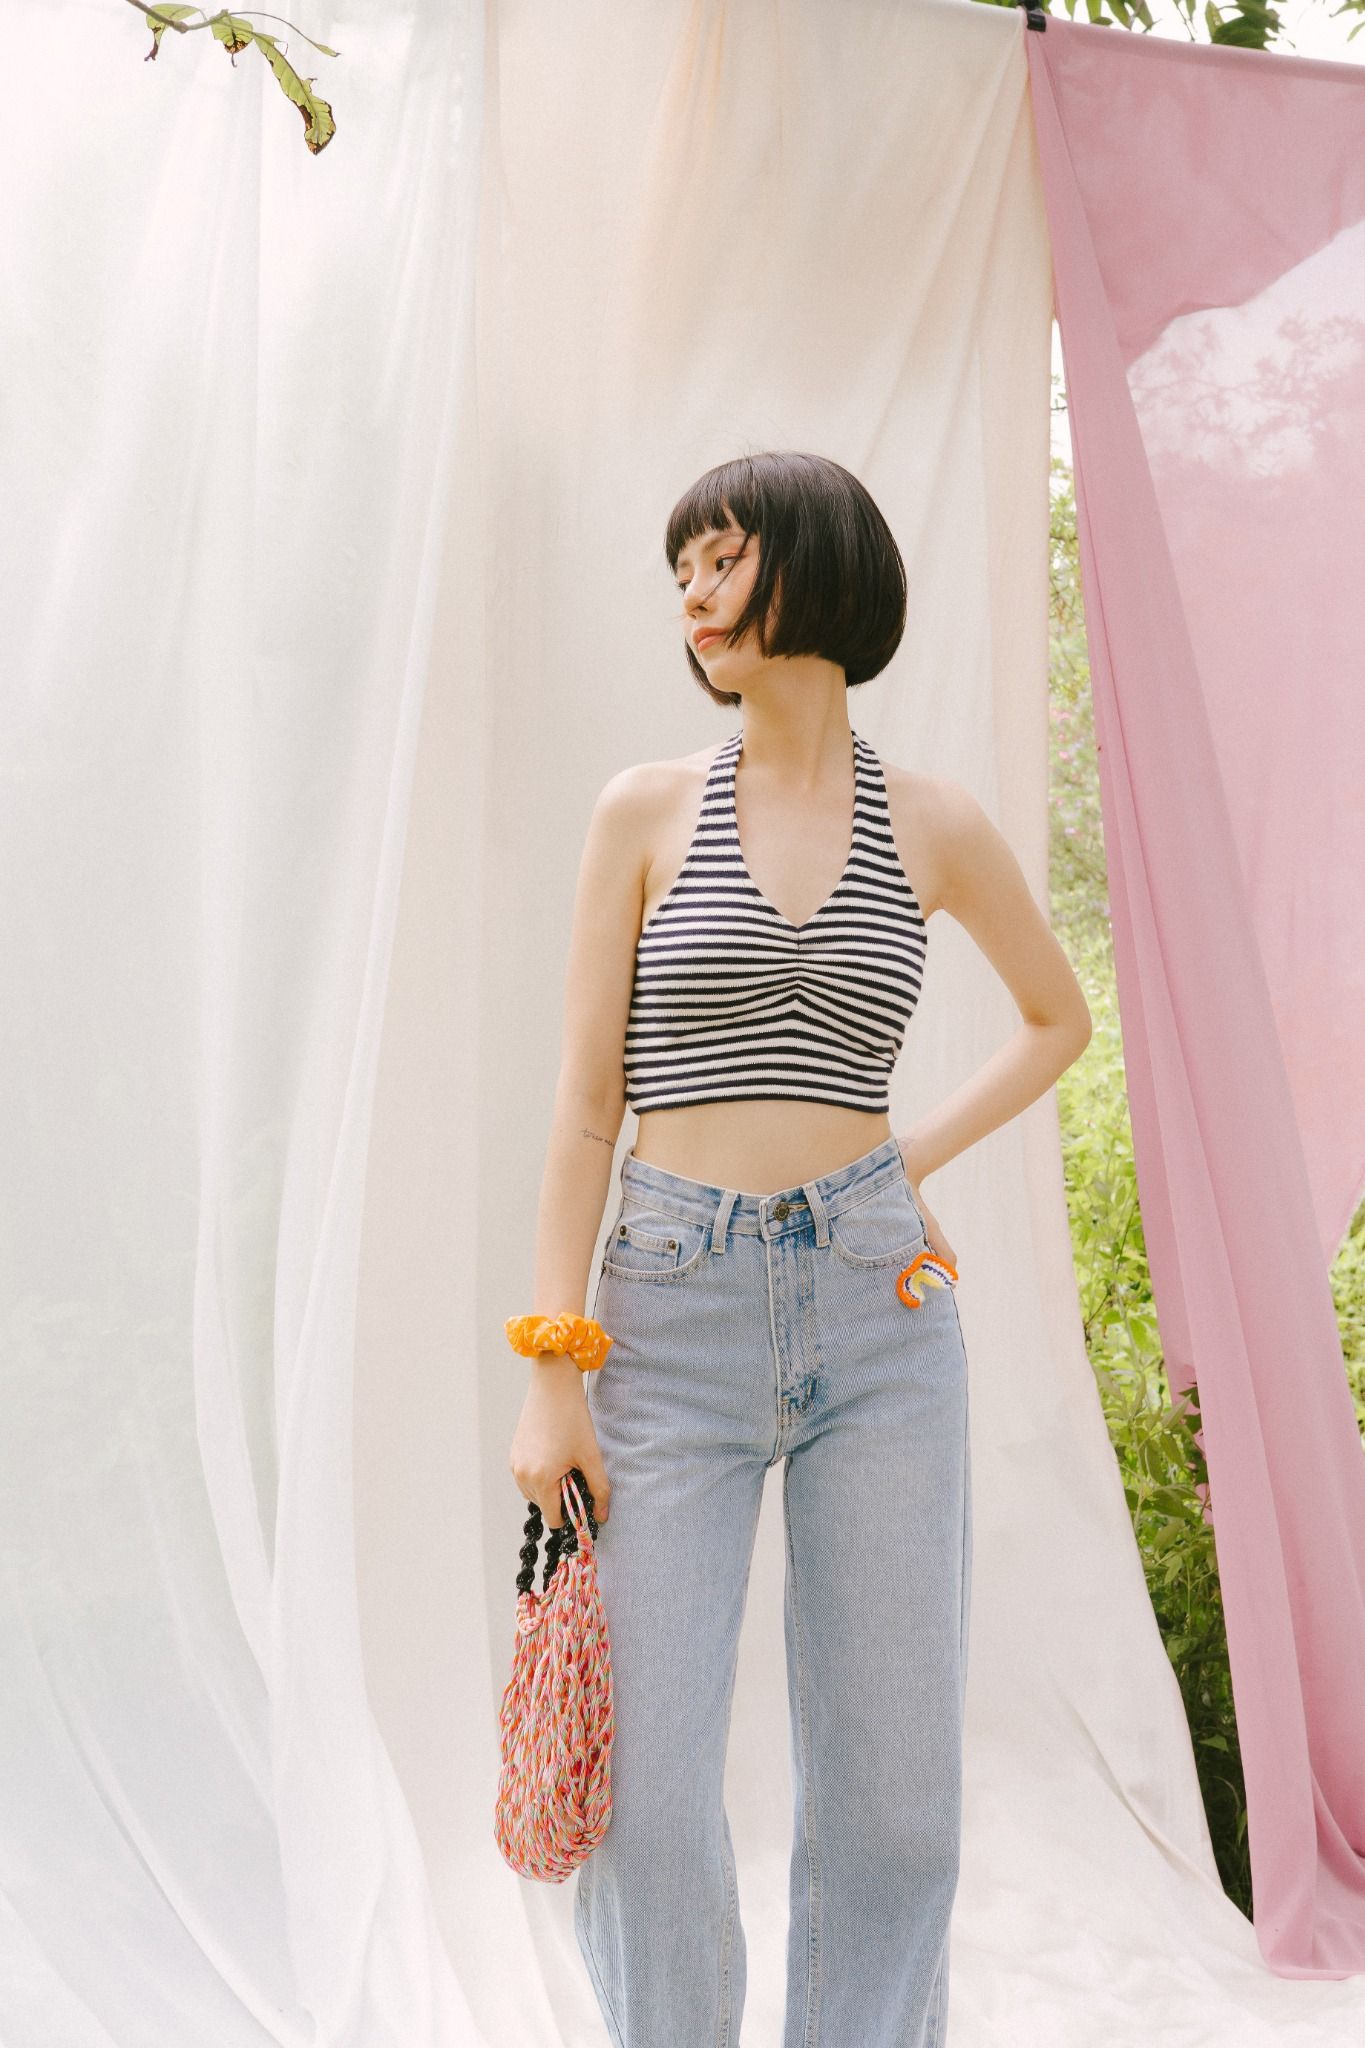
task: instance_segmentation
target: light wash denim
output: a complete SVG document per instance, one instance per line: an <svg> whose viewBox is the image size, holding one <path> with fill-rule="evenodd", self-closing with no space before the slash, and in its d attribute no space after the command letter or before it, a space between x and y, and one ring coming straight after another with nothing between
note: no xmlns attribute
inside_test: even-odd
<svg viewBox="0 0 1365 2048"><path fill-rule="evenodd" d="M893 1137L854 1162L805 1184L761 1196L708 1185L626 1156L620 1207L607 1240L592 1309L615 1342L586 1394L611 1486L610 1514L596 1541L614 1684L613 1812L604 1840L575 1874L574 1930L615 2048L739 2048L746 1956L723 1779L740 1631L765 1473L782 1458L786 1542L785 1636L795 1810L784 2048L943 2048L950 1918L958 1877L971 1543L967 1362L953 1289L928 1287L918 1308L898 1298L896 1277L928 1240Z"/></svg>

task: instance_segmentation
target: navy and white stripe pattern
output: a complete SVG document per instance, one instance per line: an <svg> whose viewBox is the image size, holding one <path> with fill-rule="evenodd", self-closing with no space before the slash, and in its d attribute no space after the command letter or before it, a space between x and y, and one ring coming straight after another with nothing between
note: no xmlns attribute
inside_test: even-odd
<svg viewBox="0 0 1365 2048"><path fill-rule="evenodd" d="M823 906L797 927L764 898L746 869L740 845L733 790L743 734L739 730L720 746L708 773L698 822L677 880L645 924L639 938L624 1054L627 1101L636 1112L721 1100L799 1098L883 1113L888 1109L890 1077L922 987L928 926L895 850L882 765L870 744L854 732L855 810L850 852L843 874Z"/></svg>

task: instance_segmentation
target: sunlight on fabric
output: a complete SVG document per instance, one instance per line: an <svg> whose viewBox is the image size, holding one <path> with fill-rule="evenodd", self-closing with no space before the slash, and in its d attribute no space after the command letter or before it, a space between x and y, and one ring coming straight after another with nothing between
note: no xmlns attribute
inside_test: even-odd
<svg viewBox="0 0 1365 2048"><path fill-rule="evenodd" d="M356 0L276 31L334 107L336 135L316 156L261 55L169 32L152 64L146 18L105 0L29 5L0 83L8 206L0 236L9 407L0 588L0 943L7 965L0 1574L0 2037L26 2047L607 2048L573 1932L573 1889L518 1879L494 1842L498 1726L525 1506L506 1462L526 1375L503 1321L526 1304L577 861L598 792L626 764L718 746L734 726L688 677L661 539L667 508L704 467L760 446L818 449L857 472L891 519L910 577L905 641L850 713L882 758L957 781L981 798L1047 904L1048 395L1053 276L1022 15L961 0L785 0L781 10L579 0ZM1218 1883L1181 1698L1156 1625L1083 1339L1052 1097L936 1176L960 1249L976 1501L963 1864L953 1923L952 2048L1342 2048L1361 2034L1361 1984L1281 1982ZM1190 562L1189 631L1215 691L1222 620L1199 602L1211 541L1270 487L1288 574L1326 578L1293 618L1243 589L1269 662L1306 650L1327 719L1341 662L1316 592L1340 593L1348 566L1285 537L1303 478L1358 487L1341 398L1358 396L1358 220L1184 323L1168 306L1131 356L1161 498ZM772 1473L747 1590L726 1781L747 1947L744 2048L780 2048L794 1848L779 1470ZM1302 1184L1295 1253L1322 1252L1345 1197L1352 1045L1326 1015L1341 985L1291 976L1340 902L1286 890L1268 769L1227 724L1218 757L1319 1206L1315 1239ZM892 1088L898 1130L992 1054L1016 1015L959 928L935 915L928 978ZM1215 429L1231 416L1263 446L1239 474ZM1232 413L1191 414L1191 363ZM1316 764L1332 807L1345 758Z"/></svg>
<svg viewBox="0 0 1365 2048"><path fill-rule="evenodd" d="M1197 1384L1247 1802L1259 1948L1285 1979L1365 1976L1365 1787L1358 1756L1365 1695L1365 1469L1327 1270L1365 1190L1365 816L1359 803L1365 736L1358 677L1365 660L1352 506L1365 501L1365 176L1359 147L1365 92L1361 67L1243 50L1112 40L1059 23L1028 43L1070 409L1124 1052L1143 1216L1168 1377L1174 1394Z"/></svg>

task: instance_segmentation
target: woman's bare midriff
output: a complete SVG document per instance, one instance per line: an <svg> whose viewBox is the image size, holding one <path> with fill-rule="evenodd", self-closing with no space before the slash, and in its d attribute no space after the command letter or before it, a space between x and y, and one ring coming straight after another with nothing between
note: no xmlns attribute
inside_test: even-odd
<svg viewBox="0 0 1365 2048"><path fill-rule="evenodd" d="M750 1194L767 1194L822 1176L862 1156L893 1134L887 1115L802 1100L764 1099L697 1104L642 1112L633 1151L634 1158L688 1178Z"/></svg>

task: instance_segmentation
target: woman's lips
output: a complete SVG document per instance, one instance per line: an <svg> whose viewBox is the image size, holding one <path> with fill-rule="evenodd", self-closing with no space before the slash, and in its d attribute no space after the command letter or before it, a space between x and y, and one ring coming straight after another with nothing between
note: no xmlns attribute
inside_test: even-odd
<svg viewBox="0 0 1365 2048"><path fill-rule="evenodd" d="M723 633L719 630L708 630L698 636L694 644L695 650L699 652L711 641L723 637Z"/></svg>

